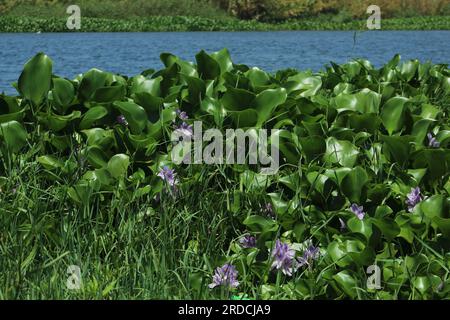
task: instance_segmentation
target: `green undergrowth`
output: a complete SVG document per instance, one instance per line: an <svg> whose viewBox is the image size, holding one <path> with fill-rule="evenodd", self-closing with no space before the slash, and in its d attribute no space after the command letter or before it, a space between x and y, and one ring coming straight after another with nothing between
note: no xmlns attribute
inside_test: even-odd
<svg viewBox="0 0 450 320"><path fill-rule="evenodd" d="M173 31L272 31L295 30L367 30L366 20L353 19L342 21L326 16L316 18L294 19L280 22L268 23L251 20L240 20L233 18L212 18L196 16L155 16L147 18L121 19L93 18L87 17L81 19L81 29L75 32L152 32ZM73 32L66 27L67 18L50 18L19 16L2 16L0 20L0 32ZM432 16L428 17L382 19L381 30L450 30L450 18L446 16Z"/></svg>
<svg viewBox="0 0 450 320"><path fill-rule="evenodd" d="M193 64L168 53L161 54L163 68L128 77L92 69L70 81L53 74L53 61L42 52L29 60L15 86L19 93L14 96L0 95L0 292L1 299L79 299L210 299L240 297L255 299L444 299L449 297L450 237L450 122L450 73L448 66L413 60L401 62L398 55L380 68L374 68L368 60L356 59L342 65L332 63L319 73L289 69L270 74L257 68L234 63L225 49L215 53L198 52ZM184 121L187 126L201 120L204 129L270 129L270 140L279 139L280 169L272 175L262 174L260 164L178 164L173 161L171 134ZM213 289L209 288L215 269L228 263L236 267L238 286L231 288L225 284ZM283 261L294 268L291 273L274 265L273 249L278 240L293 254ZM81 286L77 291L67 288L67 268L74 265L81 269ZM367 287L368 268L374 265L380 268L380 288ZM246 235L255 241L243 246L241 240ZM163 174L173 169L174 179Z"/></svg>

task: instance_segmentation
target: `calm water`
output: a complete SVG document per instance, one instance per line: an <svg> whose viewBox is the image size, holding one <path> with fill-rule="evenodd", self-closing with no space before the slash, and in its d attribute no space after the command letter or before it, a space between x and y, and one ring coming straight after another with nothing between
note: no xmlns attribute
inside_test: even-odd
<svg viewBox="0 0 450 320"><path fill-rule="evenodd" d="M368 58L376 67L386 62L396 53L400 53L404 59L417 58L423 61L430 60L436 63L450 63L450 31L387 31L358 33L354 43L354 32L340 32L295 31L291 32L203 32L185 33L181 32L167 33L88 33L46 34L0 34L0 92L15 93L10 84L17 80L20 74L23 64L37 52L42 51L49 55L54 62L54 73L72 79L76 74L84 72L93 67L127 75L139 74L142 70L150 68L158 69L163 66L159 59L160 52L170 52L182 58L193 61L198 50L217 51L226 46L230 51L234 62L256 66L269 71L291 67L301 69L311 69L317 71L330 61L341 63L357 57Z"/></svg>

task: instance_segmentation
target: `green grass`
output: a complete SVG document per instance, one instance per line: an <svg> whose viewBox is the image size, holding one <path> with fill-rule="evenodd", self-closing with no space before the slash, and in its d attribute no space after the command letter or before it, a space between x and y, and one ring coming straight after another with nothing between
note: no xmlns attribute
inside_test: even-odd
<svg viewBox="0 0 450 320"><path fill-rule="evenodd" d="M130 1L108 0L102 0L100 5L97 0L80 0L75 3L72 1L59 1L50 5L41 4L37 5L26 2L17 4L7 11L5 14L12 16L25 16L43 18L63 18L67 16L66 11L69 5L76 4L80 6L82 16L92 18L129 19L138 17L159 16L175 16L184 15L206 17L225 17L229 15L208 1L196 0L134 0Z"/></svg>
<svg viewBox="0 0 450 320"><path fill-rule="evenodd" d="M81 22L81 32L136 32L155 31L159 32L166 31L270 31L293 30L367 30L366 20L334 21L323 17L319 19L299 19L276 23L266 23L249 20L240 20L233 18L217 18L174 16L157 16L146 18L140 18L128 20L97 18L84 18ZM66 26L66 18L51 18L19 17L6 16L0 18L0 32L69 32ZM382 19L382 30L450 30L450 16L435 16L433 17L408 18Z"/></svg>
<svg viewBox="0 0 450 320"><path fill-rule="evenodd" d="M49 184L46 174L35 160L35 155L31 152L20 157L23 166L15 166L0 194L0 257L0 299L71 299L75 298L92 299L195 299L212 297L204 283L200 291L192 290L190 278L197 273L209 282L211 269L215 267L215 259L222 254L235 233L229 215L219 199L224 200L225 194L214 197L212 191L198 185L178 203L173 203L168 199L162 199L161 211L152 210L152 199L126 200L113 195L107 206L95 200L86 207L76 208L67 202L67 186L62 183ZM67 268L70 264L81 266L83 291L71 291L66 288Z"/></svg>

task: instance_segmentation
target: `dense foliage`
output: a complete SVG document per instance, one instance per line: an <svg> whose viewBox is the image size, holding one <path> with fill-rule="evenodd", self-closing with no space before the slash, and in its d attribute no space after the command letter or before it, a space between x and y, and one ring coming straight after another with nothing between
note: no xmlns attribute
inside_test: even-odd
<svg viewBox="0 0 450 320"><path fill-rule="evenodd" d="M357 1L351 0L102 0L100 6L96 0L79 0L75 3L81 7L84 17L107 18L120 18L125 19L134 17L190 15L203 17L234 16L243 19L278 20L300 17L310 17L325 14L341 15L351 18L365 18L367 7L375 3L369 0L361 0ZM384 18L401 17L411 17L437 15L448 15L450 11L450 2L446 0L378 0L376 5L380 6ZM7 14L16 16L51 17L64 17L68 6L74 3L70 0L1 0L0 5L0 14Z"/></svg>
<svg viewBox="0 0 450 320"><path fill-rule="evenodd" d="M0 32L130 32L173 31L271 31L294 30L359 30L363 31L367 30L367 20L351 19L344 19L328 17L301 19L294 19L276 23L267 23L251 20L240 20L232 18L218 18L171 16L157 16L148 18L124 19L82 18L80 30L69 30L66 25L68 19L60 18L42 18L5 16L0 18ZM450 30L450 16L430 16L429 17L382 19L382 30Z"/></svg>
<svg viewBox="0 0 450 320"><path fill-rule="evenodd" d="M411 60L401 63L398 55L378 70L361 58L342 65L332 64L318 74L287 69L271 75L259 69L233 63L226 49L212 54L198 52L195 65L168 53L160 55L165 67L160 71L146 70L140 75L128 77L92 69L71 81L52 74L52 60L41 52L27 62L17 83L18 96L0 95L0 269L0 297L45 297L200 298L223 297L321 299L415 299L448 298L450 290L450 121L450 71L447 66ZM195 120L202 121L204 128L256 128L279 129L281 168L275 175L261 175L258 165L175 165L170 157L173 146L169 136L183 120L189 126ZM79 263L83 266L85 283L83 290L74 293L65 289L65 266ZM382 270L380 290L366 288L367 266L378 265Z"/></svg>

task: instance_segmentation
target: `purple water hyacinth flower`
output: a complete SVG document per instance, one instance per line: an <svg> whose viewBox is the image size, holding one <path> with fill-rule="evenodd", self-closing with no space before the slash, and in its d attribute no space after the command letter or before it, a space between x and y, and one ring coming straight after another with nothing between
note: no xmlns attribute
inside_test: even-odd
<svg viewBox="0 0 450 320"><path fill-rule="evenodd" d="M237 280L238 272L234 266L230 264L225 264L224 266L216 268L215 272L213 276L213 282L207 286L211 289L217 286L227 286L232 288L236 288L239 284Z"/></svg>
<svg viewBox="0 0 450 320"><path fill-rule="evenodd" d="M347 228L345 223L343 219L339 218L340 226L340 230L343 231Z"/></svg>
<svg viewBox="0 0 450 320"><path fill-rule="evenodd" d="M186 124L188 123L183 122L180 126L175 129L183 138L189 138L193 136L193 129L192 125Z"/></svg>
<svg viewBox="0 0 450 320"><path fill-rule="evenodd" d="M246 235L239 240L239 241L242 247L245 248L255 248L256 246L256 238L253 236L250 235Z"/></svg>
<svg viewBox="0 0 450 320"><path fill-rule="evenodd" d="M277 239L275 246L272 251L273 262L270 268L274 269L281 270L284 275L292 276L292 273L295 272L298 266L294 258L295 256L295 251L286 243L284 243Z"/></svg>
<svg viewBox="0 0 450 320"><path fill-rule="evenodd" d="M272 204L269 202L270 203L266 203L262 211L263 211L264 214L273 219L275 219L275 215Z"/></svg>
<svg viewBox="0 0 450 320"><path fill-rule="evenodd" d="M185 111L181 111L179 108L177 111L176 109L176 113L181 120L183 120L183 121L188 119L189 118L186 112Z"/></svg>
<svg viewBox="0 0 450 320"><path fill-rule="evenodd" d="M356 215L359 220L363 220L364 216L365 216L365 212L363 210L363 206L359 206L356 204L352 204L350 208L351 211Z"/></svg>
<svg viewBox="0 0 450 320"><path fill-rule="evenodd" d="M408 207L408 211L411 212L412 212L417 204L423 200L419 186L415 188L412 188L410 193L408 194L407 195L406 203Z"/></svg>
<svg viewBox="0 0 450 320"><path fill-rule="evenodd" d="M119 117L118 115L116 119L117 123L118 123L124 126L128 126L128 123L124 115L119 115Z"/></svg>
<svg viewBox="0 0 450 320"><path fill-rule="evenodd" d="M439 148L440 146L440 144L433 135L432 133L428 133L427 135L428 141L428 146L434 148Z"/></svg>
<svg viewBox="0 0 450 320"><path fill-rule="evenodd" d="M157 175L159 177L165 181L172 187L177 183L177 180L175 178L176 174L174 169L171 169L166 166L164 166Z"/></svg>
<svg viewBox="0 0 450 320"><path fill-rule="evenodd" d="M303 256L298 258L299 266L303 266L307 265L310 266L313 261L318 259L320 256L320 251L319 247L315 247L314 245L311 245L304 251Z"/></svg>

